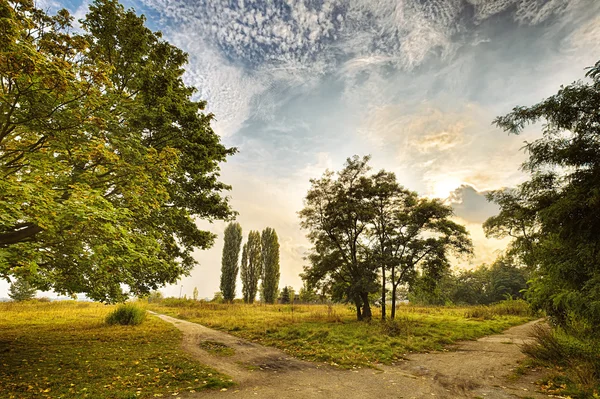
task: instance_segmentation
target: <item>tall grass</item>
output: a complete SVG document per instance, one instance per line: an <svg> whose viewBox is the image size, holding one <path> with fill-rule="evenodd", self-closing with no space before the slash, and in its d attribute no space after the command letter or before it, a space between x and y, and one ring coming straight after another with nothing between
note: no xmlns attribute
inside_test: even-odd
<svg viewBox="0 0 600 399"><path fill-rule="evenodd" d="M558 327L553 328L544 324L537 324L532 331L533 341L524 345L522 349L524 353L528 355L539 363L554 368L558 365L560 372L558 378L565 377L561 394L584 398L597 398L600 391L600 336L593 334L578 334L574 332L568 332Z"/></svg>
<svg viewBox="0 0 600 399"><path fill-rule="evenodd" d="M144 321L146 317L146 313L145 309L143 309L131 303L124 304L120 304L117 308L107 315L106 319L106 323L110 325L133 325L131 326L140 325Z"/></svg>

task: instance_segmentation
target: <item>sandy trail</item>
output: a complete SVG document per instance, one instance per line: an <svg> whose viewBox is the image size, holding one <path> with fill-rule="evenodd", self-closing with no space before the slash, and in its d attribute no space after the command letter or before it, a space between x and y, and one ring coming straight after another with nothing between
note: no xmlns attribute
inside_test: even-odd
<svg viewBox="0 0 600 399"><path fill-rule="evenodd" d="M380 370L367 369L351 370L341 370L330 366L298 360L277 349L256 344L204 326L163 315L156 315L162 319L173 324L183 332L183 349L201 362L231 376L237 385L224 392L214 391L179 395L194 398L235 396L243 398L341 398L345 399L358 398L488 398L492 399L513 398L544 398L548 396L536 392L533 381L540 376L531 375L512 381L507 378L524 357L518 346L528 339L528 331L536 321L508 329L502 334L485 337L475 341L459 342L450 352L437 352L409 355L407 361L395 366L380 366ZM234 356L213 356L199 347L201 341L217 341L235 350Z"/></svg>

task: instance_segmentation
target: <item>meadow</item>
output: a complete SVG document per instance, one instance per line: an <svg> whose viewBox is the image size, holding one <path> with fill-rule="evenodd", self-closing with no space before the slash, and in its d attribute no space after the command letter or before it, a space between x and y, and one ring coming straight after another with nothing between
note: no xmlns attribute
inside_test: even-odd
<svg viewBox="0 0 600 399"><path fill-rule="evenodd" d="M392 364L403 359L406 354L413 352L448 350L448 345L460 340L471 340L487 335L500 332L509 327L523 323L533 318L525 301L513 300L490 306L462 307L425 307L406 305L398 307L396 320L383 322L379 320L381 315L380 310L374 308L374 319L370 322L357 322L354 308L344 305L308 305L222 304L189 300L163 299L145 305L151 310L220 330L264 345L277 347L298 358L325 363L345 368L362 367L375 367L379 364Z"/></svg>
<svg viewBox="0 0 600 399"><path fill-rule="evenodd" d="M2 398L76 398L113 399L174 397L183 392L227 388L233 384L230 378L193 360L180 350L181 334L175 327L154 317L149 317L139 326L106 325L105 318L115 307L96 303L67 301L61 302L45 302L30 301L0 303L0 390Z"/></svg>

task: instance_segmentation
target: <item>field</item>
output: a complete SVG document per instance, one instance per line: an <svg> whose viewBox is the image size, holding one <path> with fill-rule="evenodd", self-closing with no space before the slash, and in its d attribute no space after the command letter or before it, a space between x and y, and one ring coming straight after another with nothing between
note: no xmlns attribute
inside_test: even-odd
<svg viewBox="0 0 600 399"><path fill-rule="evenodd" d="M409 353L437 350L446 350L447 345L460 340L469 340L499 332L511 326L521 324L532 319L527 304L521 301L509 301L490 307L432 307L400 306L395 321L382 322L376 319L380 317L375 308L374 320L369 323L355 321L354 308L342 305L270 305L218 304L186 300L166 299L158 302L148 303L148 308L157 312L194 322L269 346L275 346L298 358L349 368L366 366L375 367L379 364L393 364Z"/></svg>
<svg viewBox="0 0 600 399"><path fill-rule="evenodd" d="M141 326L109 326L104 323L105 316L115 307L92 303L70 301L43 303L36 302L18 303L0 303L0 390L3 398L109 398L113 399L168 397L176 397L180 392L207 389L223 389L233 384L229 378L193 360L180 350L181 333L172 326L153 317L148 317Z"/></svg>

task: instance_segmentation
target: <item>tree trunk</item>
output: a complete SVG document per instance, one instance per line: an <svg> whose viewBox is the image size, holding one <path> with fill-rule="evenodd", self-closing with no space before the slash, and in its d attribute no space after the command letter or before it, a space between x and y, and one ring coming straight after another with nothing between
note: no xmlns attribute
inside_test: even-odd
<svg viewBox="0 0 600 399"><path fill-rule="evenodd" d="M385 264L383 264L381 268L382 270L382 294L381 298L382 304L381 303L382 315L381 317L383 321L384 320L386 319L386 281L385 268Z"/></svg>
<svg viewBox="0 0 600 399"><path fill-rule="evenodd" d="M395 319L396 305L396 292L397 286L394 280L392 283L392 300L391 317L389 317L393 320Z"/></svg>
<svg viewBox="0 0 600 399"><path fill-rule="evenodd" d="M371 310L369 302L368 293L364 291L361 295L363 302L363 320L371 320L372 316Z"/></svg>
<svg viewBox="0 0 600 399"><path fill-rule="evenodd" d="M362 321L363 319L363 315L361 311L361 303L360 298L356 297L354 300L356 306L357 314L357 319L358 321Z"/></svg>

